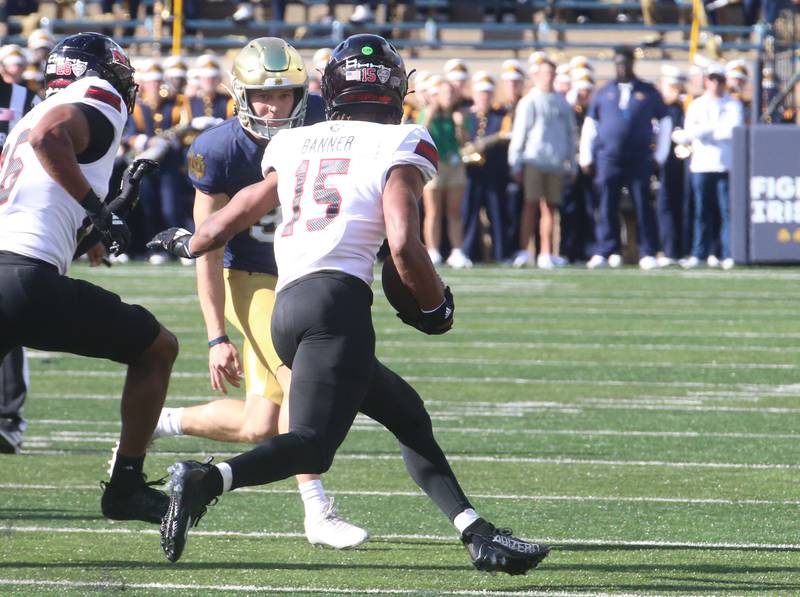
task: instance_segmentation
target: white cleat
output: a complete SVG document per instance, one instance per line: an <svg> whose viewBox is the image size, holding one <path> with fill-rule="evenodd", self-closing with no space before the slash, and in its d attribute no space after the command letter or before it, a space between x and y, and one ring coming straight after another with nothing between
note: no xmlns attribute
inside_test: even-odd
<svg viewBox="0 0 800 597"><path fill-rule="evenodd" d="M611 254L608 258L608 263L609 267L613 268L617 268L621 267L622 263L623 263L622 256L618 254Z"/></svg>
<svg viewBox="0 0 800 597"><path fill-rule="evenodd" d="M607 259L601 255L593 255L587 263L586 265L588 269L602 269L607 268L609 264Z"/></svg>
<svg viewBox="0 0 800 597"><path fill-rule="evenodd" d="M732 258L728 257L730 258L724 258L721 262L721 268L724 270L729 270L734 268L735 266L735 262Z"/></svg>
<svg viewBox="0 0 800 597"><path fill-rule="evenodd" d="M367 531L344 520L337 513L332 497L320 518L314 519L306 518L304 522L306 536L310 544L326 546L336 549L343 549L352 548L362 544L370 538Z"/></svg>
<svg viewBox="0 0 800 597"><path fill-rule="evenodd" d="M700 267L702 263L699 258L695 256L691 256L684 259L679 260L679 265L684 269L694 269Z"/></svg>
<svg viewBox="0 0 800 597"><path fill-rule="evenodd" d="M473 267L473 262L459 249L457 248L452 250L446 262L451 267L455 269L464 269Z"/></svg>
<svg viewBox="0 0 800 597"><path fill-rule="evenodd" d="M440 252L436 249L428 249L428 253L431 260L434 266L437 266L441 264L443 260Z"/></svg>
<svg viewBox="0 0 800 597"><path fill-rule="evenodd" d="M711 268L719 268L721 265L719 258L714 255L709 255L706 261L708 267Z"/></svg>
<svg viewBox="0 0 800 597"><path fill-rule="evenodd" d="M643 256L639 261L639 266L641 270L645 271L649 271L660 267L656 258L652 256Z"/></svg>
<svg viewBox="0 0 800 597"><path fill-rule="evenodd" d="M512 266L516 268L521 268L527 266L531 260L529 252L526 250L518 250L514 255L512 259Z"/></svg>

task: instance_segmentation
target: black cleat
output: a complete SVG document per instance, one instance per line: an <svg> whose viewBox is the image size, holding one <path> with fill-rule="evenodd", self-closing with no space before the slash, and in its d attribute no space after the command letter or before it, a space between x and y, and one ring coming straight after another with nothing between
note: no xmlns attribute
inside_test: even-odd
<svg viewBox="0 0 800 597"><path fill-rule="evenodd" d="M167 511L169 503L169 497L164 493L154 488L153 485L164 485L164 479L147 483L143 474L142 484L134 489L119 489L110 482L101 482L101 486L104 490L101 500L101 509L104 517L114 520L139 520L150 523L159 524Z"/></svg>
<svg viewBox="0 0 800 597"><path fill-rule="evenodd" d="M468 552L475 569L493 574L499 571L512 575L522 575L535 568L548 554L550 549L547 545L528 542L514 537L510 529L497 529L490 523L482 519L478 519L467 528L461 535L461 540Z"/></svg>
<svg viewBox="0 0 800 597"><path fill-rule="evenodd" d="M206 462L202 463L195 461L180 461L169 467L170 478L169 485L170 489L169 506L165 515L161 522L161 546L167 559L172 562L176 562L181 556L187 541L189 529L197 524L207 510L207 505L216 500L215 496L210 496L203 481L213 467L210 457Z"/></svg>
<svg viewBox="0 0 800 597"><path fill-rule="evenodd" d="M18 454L21 449L23 427L18 420L4 417L0 419L0 453L5 454Z"/></svg>

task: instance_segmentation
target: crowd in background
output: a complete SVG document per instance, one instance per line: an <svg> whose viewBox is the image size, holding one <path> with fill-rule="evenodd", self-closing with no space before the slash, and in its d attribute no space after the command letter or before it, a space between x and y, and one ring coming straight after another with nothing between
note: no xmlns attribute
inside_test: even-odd
<svg viewBox="0 0 800 597"><path fill-rule="evenodd" d="M614 60L615 78L599 86L591 61L579 55L560 65L544 52L532 52L527 62L505 59L497 72L472 72L460 58L447 61L441 72L414 72L404 120L427 126L439 150L439 174L423 189L423 237L433 262L463 269L481 261L549 269L571 263L586 263L590 268L617 267L626 261L647 269L672 265L733 267L729 241L727 173L731 164L732 129L746 121L748 74L745 62L737 59L724 65L702 59L686 73L666 64L656 87L636 77L633 50L619 47ZM137 233L128 258L146 259L155 265L167 261L166 255L146 252L143 243L157 231L170 226L192 227L193 190L188 178L189 170L203 171L202 159L187 159L187 149L198 132L233 115L233 102L225 88L221 58L209 53L190 61L179 56L137 62L139 99L126 129L118 171L136 154L159 160L161 171L143 182L140 202L131 227ZM4 79L41 89L44 59L56 40L44 29L30 35L27 49L8 45L0 48L0 70ZM310 60L311 92L319 91L318 74L331 52L323 48Z"/></svg>

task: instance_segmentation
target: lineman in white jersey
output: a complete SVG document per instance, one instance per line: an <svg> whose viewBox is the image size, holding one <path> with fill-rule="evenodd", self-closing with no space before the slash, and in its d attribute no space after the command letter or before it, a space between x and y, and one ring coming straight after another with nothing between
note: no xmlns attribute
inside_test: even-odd
<svg viewBox="0 0 800 597"><path fill-rule="evenodd" d="M256 221L279 202L284 216L275 241L279 275L271 332L279 356L292 370L289 432L272 438L248 452L216 465L185 460L171 466L171 503L161 528L163 550L172 562L181 556L189 529L205 512L207 504L226 490L272 482L303 471L326 472L358 411L381 423L398 438L408 473L457 528L476 569L521 574L535 567L550 552L547 546L520 540L479 517L462 490L433 434L430 418L416 390L375 358L375 337L371 319L371 282L376 252L386 236L400 276L411 289L421 308L417 319L405 322L429 334L446 333L452 325L454 304L449 289L444 288L419 237L418 201L423 187L436 171L438 154L426 130L414 125L399 125L408 77L401 57L387 41L376 35L355 35L336 47L321 80L329 122L280 132L268 146L263 163L266 179L238 192L226 207L207 218L194 235L174 228L159 234L151 243L179 255L191 257L222 245L231 235Z"/></svg>
<svg viewBox="0 0 800 597"><path fill-rule="evenodd" d="M0 161L0 289L0 357L16 345L114 360L129 365L122 397L122 423L119 456L109 483L105 484L100 507L107 518L159 523L168 502L166 495L147 484L142 469L146 447L163 405L172 365L177 355L177 341L148 311L137 305L124 304L118 296L94 285L64 276L82 238L98 235L111 251L123 250L130 237L127 227L111 210L123 207L118 200L106 205L98 199L105 196L124 124L135 101L136 87L128 57L119 45L101 34L83 33L64 38L49 55L46 70L48 98L28 113L11 132Z"/></svg>

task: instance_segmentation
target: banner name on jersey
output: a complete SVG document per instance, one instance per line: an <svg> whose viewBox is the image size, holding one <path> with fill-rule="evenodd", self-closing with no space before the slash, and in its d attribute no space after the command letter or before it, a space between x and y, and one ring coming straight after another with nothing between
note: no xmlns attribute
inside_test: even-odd
<svg viewBox="0 0 800 597"><path fill-rule="evenodd" d="M391 70L387 67L383 65L366 62L361 62L356 58L346 59L345 68L345 81L358 81L368 83L380 82L381 84L385 84L389 81L391 74Z"/></svg>
<svg viewBox="0 0 800 597"><path fill-rule="evenodd" d="M340 136L336 137L308 137L304 139L300 154L317 153L347 152L351 150L355 137L353 136Z"/></svg>
<svg viewBox="0 0 800 597"><path fill-rule="evenodd" d="M58 76L70 76L74 74L76 78L80 78L86 71L88 67L88 63L78 59L51 55L46 68L46 72Z"/></svg>

